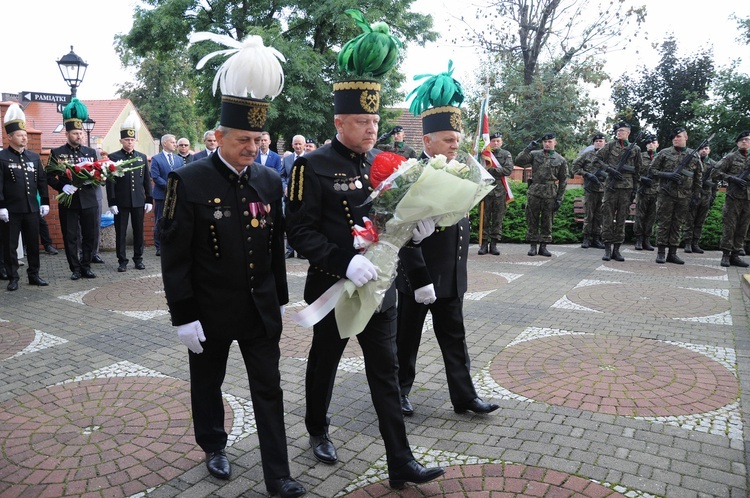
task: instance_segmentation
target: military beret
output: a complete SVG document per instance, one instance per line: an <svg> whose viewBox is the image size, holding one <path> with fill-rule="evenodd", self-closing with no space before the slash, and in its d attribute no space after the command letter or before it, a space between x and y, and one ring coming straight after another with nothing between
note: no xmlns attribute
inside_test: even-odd
<svg viewBox="0 0 750 498"><path fill-rule="evenodd" d="M681 133L686 133L686 129L682 127L676 127L671 130L670 135L670 139L674 139L675 137Z"/></svg>
<svg viewBox="0 0 750 498"><path fill-rule="evenodd" d="M551 140L556 138L556 134L553 132L548 132L542 136L542 140Z"/></svg>
<svg viewBox="0 0 750 498"><path fill-rule="evenodd" d="M644 142L646 144L659 141L658 140L658 139L655 135L651 134L645 137Z"/></svg>
<svg viewBox="0 0 750 498"><path fill-rule="evenodd" d="M392 133L398 133L403 132L403 127L399 125L393 126Z"/></svg>
<svg viewBox="0 0 750 498"><path fill-rule="evenodd" d="M592 143L597 140L604 139L606 139L605 135L601 133L595 133L592 137Z"/></svg>
<svg viewBox="0 0 750 498"><path fill-rule="evenodd" d="M316 143L315 139L311 138L307 138L306 141L306 143L311 144L316 144Z"/></svg>
<svg viewBox="0 0 750 498"><path fill-rule="evenodd" d="M631 127L631 125L625 121L621 121L617 123L616 123L614 127L615 131L616 130L620 128L625 128L630 129Z"/></svg>
<svg viewBox="0 0 750 498"><path fill-rule="evenodd" d="M737 137L735 141L735 142L739 142L742 138L749 137L750 135L750 130L745 130L741 132L740 132Z"/></svg>
<svg viewBox="0 0 750 498"><path fill-rule="evenodd" d="M496 132L490 135L490 139L502 138L502 134L500 132Z"/></svg>

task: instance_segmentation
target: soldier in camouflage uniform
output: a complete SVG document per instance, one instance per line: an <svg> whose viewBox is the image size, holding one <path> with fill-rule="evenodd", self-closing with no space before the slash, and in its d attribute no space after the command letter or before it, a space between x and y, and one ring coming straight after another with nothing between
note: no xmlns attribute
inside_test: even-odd
<svg viewBox="0 0 750 498"><path fill-rule="evenodd" d="M602 221L601 210L604 188L603 181L606 177L606 173L600 171L600 178L595 174L599 169L595 159L596 152L604 146L606 142L605 136L601 133L595 133L592 138L593 149L587 151L574 160L572 174L584 177L584 201L585 217L583 227L583 239L581 247L586 248L593 247L601 249L605 247L601 240Z"/></svg>
<svg viewBox="0 0 750 498"><path fill-rule="evenodd" d="M658 138L654 135L648 135L644 142L647 150L641 153L642 165L640 184L636 197L636 209L634 229L635 245L635 250L644 250L653 251L654 247L651 245L650 240L656 218L656 209L658 189L658 183L656 178L651 170L651 164L659 146Z"/></svg>
<svg viewBox="0 0 750 498"><path fill-rule="evenodd" d="M685 253L697 253L701 254L705 251L698 245L702 235L703 227L708 214L717 194L718 187L716 182L712 180L716 166L716 162L709 157L711 147L707 145L698 150L698 155L702 164L702 189L696 197L691 198L684 228L683 227L684 249Z"/></svg>
<svg viewBox="0 0 750 498"><path fill-rule="evenodd" d="M417 158L419 155L414 149L405 143L405 135L403 127L397 124L391 131L384 134L379 137L377 147L380 150L392 152L398 154L407 159L413 158ZM380 143L388 140L392 135L394 139L393 145L389 144Z"/></svg>
<svg viewBox="0 0 750 498"><path fill-rule="evenodd" d="M633 144L632 149L628 152L630 145L628 139L631 129L630 125L625 122L619 122L615 127L615 139L609 142L596 153L596 158L606 165L607 177L602 205L602 235L605 247L604 262L613 259L617 261L625 261L620 252L620 247L625 238L625 223L631 204L635 198L642 162L639 146ZM627 160L620 166L622 155L628 153Z"/></svg>
<svg viewBox="0 0 750 498"><path fill-rule="evenodd" d="M750 185L747 179L750 174L750 161L748 157L748 150L750 146L750 131L746 130L740 133L736 140L737 150L723 157L716 166L717 177L729 183L726 194L726 198L723 210L723 232L720 246L723 252L721 266L727 267L732 266L746 267L749 265L739 257L739 250L742 246L746 234L750 225Z"/></svg>
<svg viewBox="0 0 750 498"><path fill-rule="evenodd" d="M547 133L542 138L543 151L531 150L539 144L534 140L518 155L516 165L524 168L531 167L532 176L529 180L526 209L527 229L526 238L530 243L529 256L537 255L537 244L539 244L538 254L551 258L551 254L545 246L552 241L552 223L554 214L561 205L567 183L568 167L567 161L558 153L554 150L557 143L555 133Z"/></svg>
<svg viewBox="0 0 750 498"><path fill-rule="evenodd" d="M666 262L681 264L685 263L676 255L680 229L684 223L691 199L700 192L702 180L701 176L702 170L700 159L695 154L687 164L682 165L687 156L694 152L686 147L688 136L685 128L674 128L670 135L674 146L662 150L656 156L651 165L654 175L659 178L659 188L657 204L657 242L658 250L656 263L662 264ZM665 250L668 246L668 254L665 259Z"/></svg>
<svg viewBox="0 0 750 498"><path fill-rule="evenodd" d="M514 167L512 155L509 151L502 149L503 142L501 133L497 132L490 136L490 147L500 167L485 163L488 171L495 180L495 188L484 198L484 214L482 236L482 244L478 252L479 255L485 255L488 251L494 255L500 255L497 245L501 237L504 217L507 210L507 193L501 178L511 175Z"/></svg>

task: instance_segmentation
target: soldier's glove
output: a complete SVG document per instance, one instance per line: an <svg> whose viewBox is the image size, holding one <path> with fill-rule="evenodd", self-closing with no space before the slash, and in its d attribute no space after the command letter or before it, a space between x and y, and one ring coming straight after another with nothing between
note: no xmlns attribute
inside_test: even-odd
<svg viewBox="0 0 750 498"><path fill-rule="evenodd" d="M362 255L357 254L351 260L347 268L346 277L354 283L356 287L361 287L369 281L377 278L377 269L369 259Z"/></svg>
<svg viewBox="0 0 750 498"><path fill-rule="evenodd" d="M119 215L119 210L117 206L116 205L112 205L111 207L110 205L110 212L114 215Z"/></svg>
<svg viewBox="0 0 750 498"><path fill-rule="evenodd" d="M41 205L40 208L40 214L43 218L44 217L48 214L49 214L50 209L48 205Z"/></svg>
<svg viewBox="0 0 750 498"><path fill-rule="evenodd" d="M618 171L612 167L608 167L607 170L608 174L612 176L616 181L620 181L623 179L623 175Z"/></svg>
<svg viewBox="0 0 750 498"><path fill-rule="evenodd" d="M678 172L662 172L660 177L676 182L677 184L681 184L683 176Z"/></svg>
<svg viewBox="0 0 750 498"><path fill-rule="evenodd" d="M555 212L558 211L562 204L562 199L556 199L555 202L554 206L554 210Z"/></svg>
<svg viewBox="0 0 750 498"><path fill-rule="evenodd" d="M180 340L189 350L196 354L204 352L200 342L205 342L206 338L200 321L197 320L177 327L177 333Z"/></svg>
<svg viewBox="0 0 750 498"><path fill-rule="evenodd" d="M144 208L146 214L150 213L153 209L153 204L149 203L145 203Z"/></svg>
<svg viewBox="0 0 750 498"><path fill-rule="evenodd" d="M378 144L385 142L389 138L393 135L393 131L391 131L383 134L378 138L377 143Z"/></svg>
<svg viewBox="0 0 750 498"><path fill-rule="evenodd" d="M735 176L729 176L727 179L729 183L733 183L741 187L742 188L746 188L747 186L747 181L739 177Z"/></svg>
<svg viewBox="0 0 750 498"><path fill-rule="evenodd" d="M429 284L427 285L415 290L414 297L416 302L422 304L428 305L434 303L436 300L436 296L434 286L434 284Z"/></svg>
<svg viewBox="0 0 750 498"><path fill-rule="evenodd" d="M589 172L584 172L584 178L588 179L588 180L597 185L601 185L600 184L599 178L594 174Z"/></svg>
<svg viewBox="0 0 750 498"><path fill-rule="evenodd" d="M431 218L426 218L417 222L417 225L414 229L412 233L413 234L412 241L414 244L418 244L426 238L433 234L435 230L435 221Z"/></svg>
<svg viewBox="0 0 750 498"><path fill-rule="evenodd" d="M78 188L71 184L65 184L62 189L65 194L72 195L78 190Z"/></svg>
<svg viewBox="0 0 750 498"><path fill-rule="evenodd" d="M529 151L533 150L537 148L539 144L538 143L536 140L532 140L527 146L525 150Z"/></svg>
<svg viewBox="0 0 750 498"><path fill-rule="evenodd" d="M8 209L4 208L0 208L0 221L5 222L9 222L9 213Z"/></svg>
<svg viewBox="0 0 750 498"><path fill-rule="evenodd" d="M650 178L645 176L641 176L639 179L640 183L644 185L646 187L651 187L653 184L653 179Z"/></svg>

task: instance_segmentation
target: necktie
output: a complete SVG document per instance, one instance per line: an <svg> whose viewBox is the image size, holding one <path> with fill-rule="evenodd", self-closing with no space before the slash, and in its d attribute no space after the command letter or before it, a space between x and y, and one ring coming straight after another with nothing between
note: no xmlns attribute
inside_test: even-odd
<svg viewBox="0 0 750 498"><path fill-rule="evenodd" d="M168 153L167 155L169 166L170 164L170 169L173 169L174 163L173 158L171 153Z"/></svg>

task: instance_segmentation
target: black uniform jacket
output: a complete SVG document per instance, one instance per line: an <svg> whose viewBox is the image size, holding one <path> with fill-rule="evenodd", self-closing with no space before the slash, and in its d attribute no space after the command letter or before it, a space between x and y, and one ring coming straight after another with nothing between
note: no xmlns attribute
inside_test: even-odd
<svg viewBox="0 0 750 498"><path fill-rule="evenodd" d="M374 157L381 152L375 148L364 154L353 152L335 138L332 142L298 158L294 164L288 186L287 234L290 245L298 252L308 258L310 263L304 294L306 302L311 303L340 279L345 277L347 268L351 260L357 253L353 245L352 227L356 224L364 227L363 217L368 216L369 204L364 204L373 190L369 178L370 166ZM395 288L391 286L382 303L381 311L395 305L396 294Z"/></svg>
<svg viewBox="0 0 750 498"><path fill-rule="evenodd" d="M147 156L141 152L135 151L127 154L123 149L109 154L109 159L114 162L131 159L137 156L139 160L124 167L128 169L141 165L140 169L125 172L122 177L117 177L107 182L106 187L108 202L110 206L114 205L120 208L139 208L144 207L145 203L153 203L151 178L147 162Z"/></svg>
<svg viewBox="0 0 750 498"><path fill-rule="evenodd" d="M408 243L399 253L398 275L396 281L396 286L400 292L411 294L417 289L432 283L435 288L436 298L447 298L461 296L467 291L467 263L470 234L470 226L468 218L463 218L455 225L443 228L438 227L434 233L425 239L419 244ZM419 159L427 159L424 153Z"/></svg>
<svg viewBox="0 0 750 498"><path fill-rule="evenodd" d="M248 334L263 326L268 337L280 336L282 327L280 306L288 303L288 290L286 278L283 216L281 208L282 188L278 173L257 163L250 165L240 177L221 160L220 153L192 163L189 167L177 169L169 174L162 221L161 258L164 285L173 325L182 325L199 319L207 336L231 339L248 339Z"/></svg>
<svg viewBox="0 0 750 498"><path fill-rule="evenodd" d="M26 213L39 212L39 203L37 199L37 192L40 196L42 205L49 205L48 193L46 176L39 155L27 149L20 153L12 148L0 150L0 208L5 208L11 213Z"/></svg>
<svg viewBox="0 0 750 498"><path fill-rule="evenodd" d="M74 165L82 161L89 161L93 162L97 160L97 154L95 150L91 148L83 146L73 148L68 143L51 151L50 157L48 165L56 161L59 162L67 161L69 165ZM68 209L83 209L97 207L100 205L96 195L96 189L102 187L89 184L81 187L73 194L70 205ZM73 183L64 173L56 171L50 171L48 166L47 171L47 184L58 192L62 192L64 185Z"/></svg>

